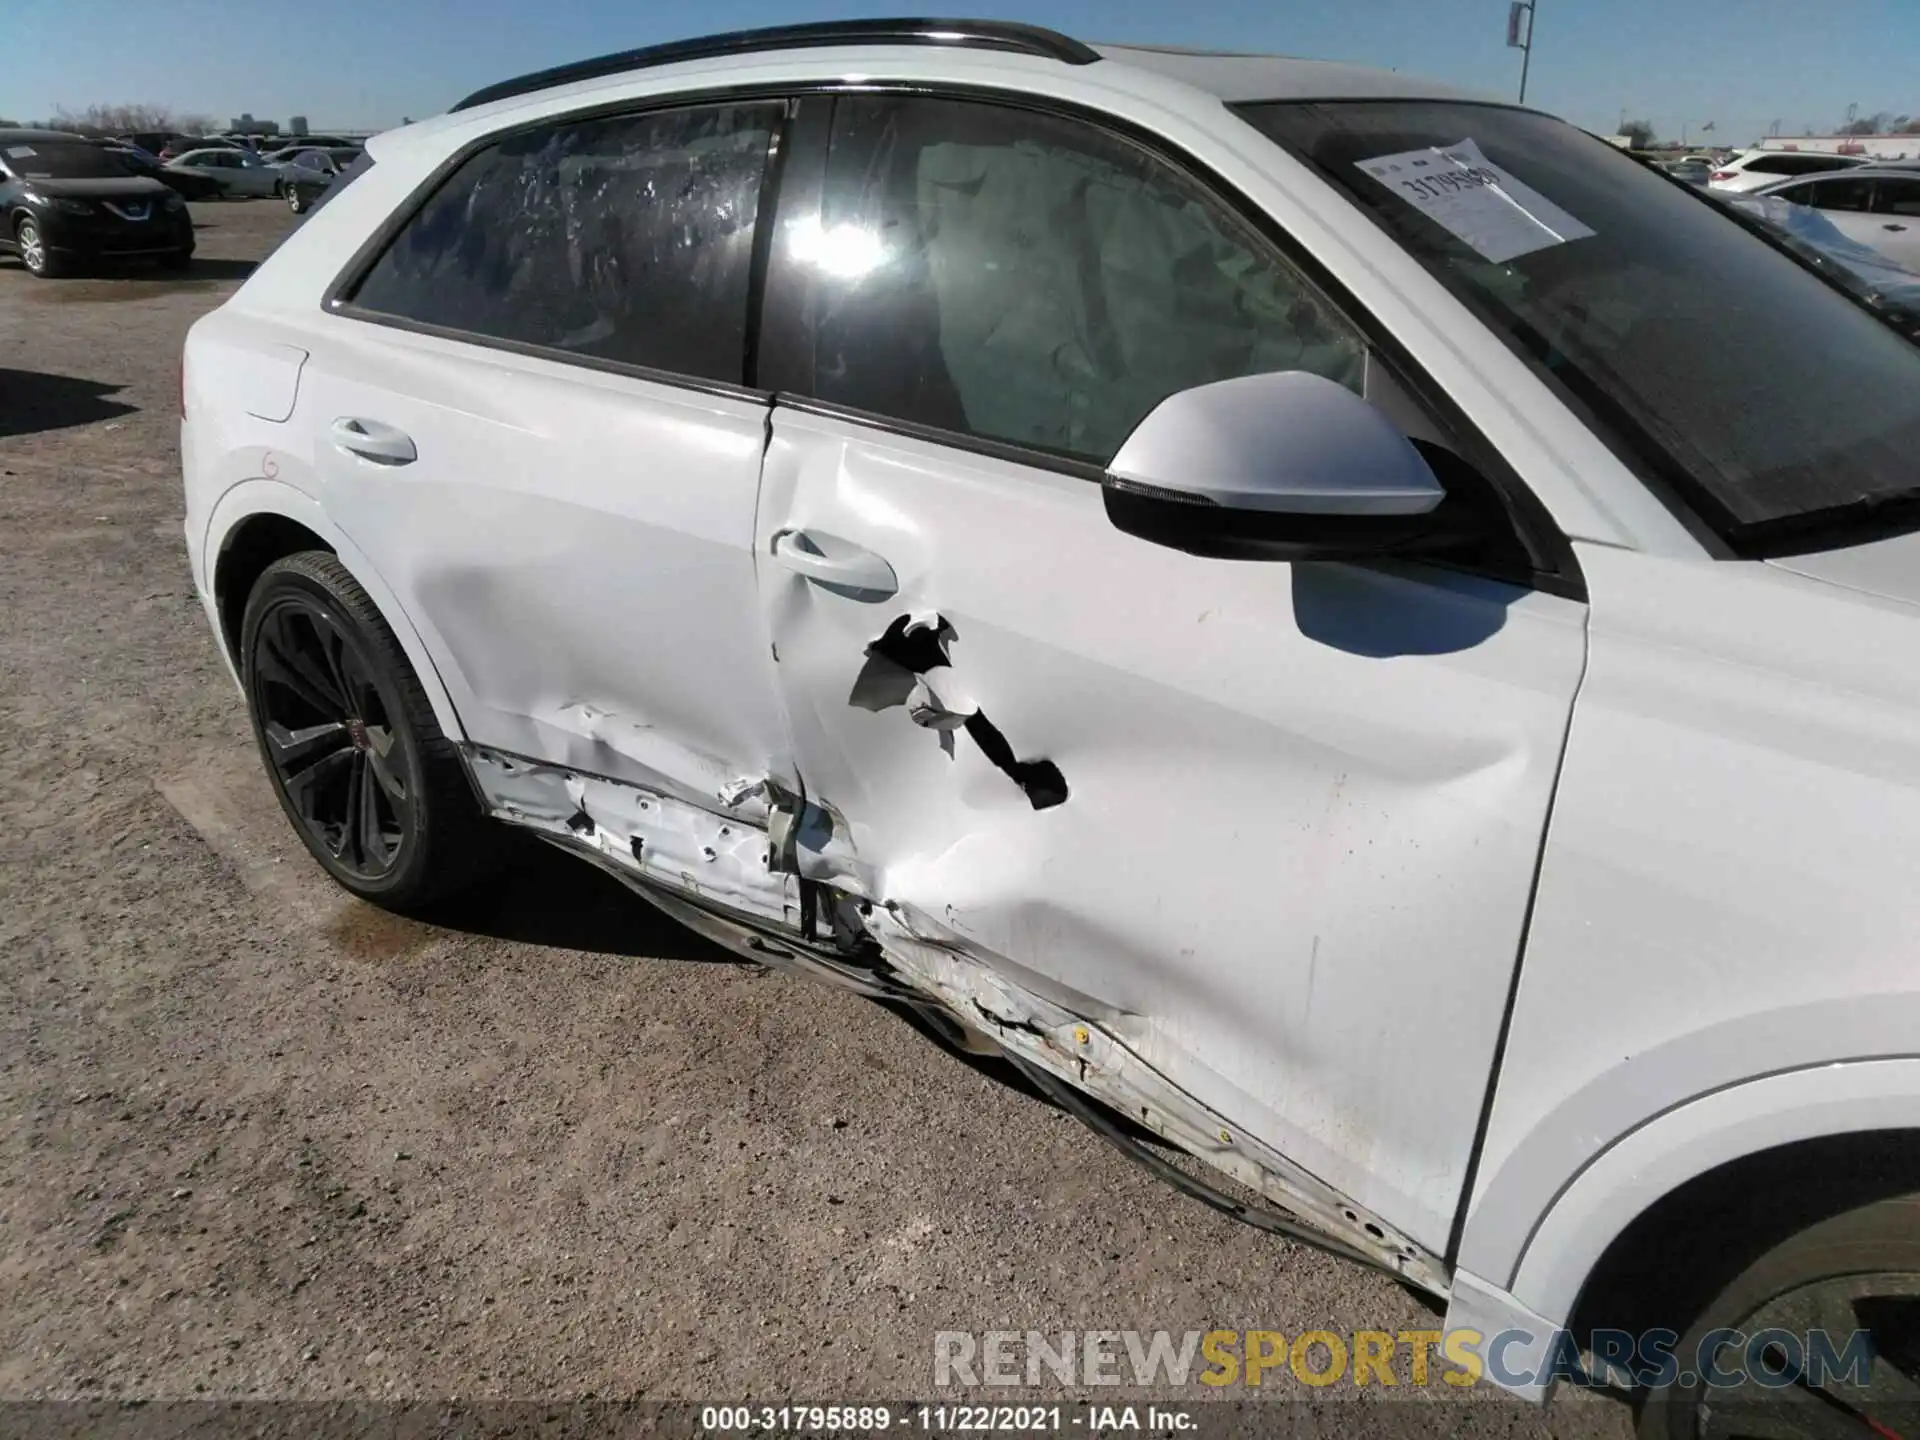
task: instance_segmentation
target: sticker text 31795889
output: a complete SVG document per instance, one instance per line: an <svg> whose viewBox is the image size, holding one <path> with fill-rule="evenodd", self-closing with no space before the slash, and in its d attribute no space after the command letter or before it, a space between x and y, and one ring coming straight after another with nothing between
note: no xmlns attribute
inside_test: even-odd
<svg viewBox="0 0 1920 1440"><path fill-rule="evenodd" d="M1404 152L1360 161L1359 167L1487 259L1496 263L1595 234L1590 228L1488 159L1471 138L1456 145Z"/></svg>

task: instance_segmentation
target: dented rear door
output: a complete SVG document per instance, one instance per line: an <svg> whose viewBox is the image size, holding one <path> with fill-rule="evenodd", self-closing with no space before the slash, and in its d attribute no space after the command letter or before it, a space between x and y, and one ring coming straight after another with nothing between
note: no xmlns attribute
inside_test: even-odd
<svg viewBox="0 0 1920 1440"><path fill-rule="evenodd" d="M835 836L811 861L1031 990L1100 1025L1181 1088L1437 1252L1444 1249L1481 1114L1583 650L1583 604L1504 581L1433 568L1204 560L1121 535L1104 516L1098 459L1163 392L1245 369L1304 368L1367 389L1365 349L1321 295L1158 161L1074 122L917 97L842 99L816 213L784 215L768 306L797 325L765 350L781 374L757 522L763 592L803 782Z"/></svg>
<svg viewBox="0 0 1920 1440"><path fill-rule="evenodd" d="M373 560L427 642L471 741L585 772L662 789L711 808L721 785L744 774L764 775L788 748L756 597L751 538L769 401L741 384L756 209L766 158L785 106L775 100L552 122L513 133L467 158L421 206L317 335L301 395L333 517Z"/></svg>

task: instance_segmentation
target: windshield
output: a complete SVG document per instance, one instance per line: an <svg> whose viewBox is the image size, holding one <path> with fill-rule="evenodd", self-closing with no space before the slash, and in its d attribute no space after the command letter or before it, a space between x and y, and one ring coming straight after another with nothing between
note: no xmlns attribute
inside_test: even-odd
<svg viewBox="0 0 1920 1440"><path fill-rule="evenodd" d="M1639 472L1667 481L1736 546L1752 553L1920 493L1920 351L1798 261L1701 196L1571 126L1536 113L1468 102L1264 103L1239 107L1246 118L1341 189L1552 383Z"/></svg>
<svg viewBox="0 0 1920 1440"><path fill-rule="evenodd" d="M120 157L103 147L79 140L63 141L0 141L0 156L11 173L23 179L125 178L135 173Z"/></svg>

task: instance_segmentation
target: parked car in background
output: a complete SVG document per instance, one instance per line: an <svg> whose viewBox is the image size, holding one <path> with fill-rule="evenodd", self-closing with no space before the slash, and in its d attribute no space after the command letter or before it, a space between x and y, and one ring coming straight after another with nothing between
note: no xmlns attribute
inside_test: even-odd
<svg viewBox="0 0 1920 1440"><path fill-rule="evenodd" d="M1870 163L1846 171L1777 183L1751 193L1770 196L1818 211L1840 233L1903 266L1920 271L1920 169Z"/></svg>
<svg viewBox="0 0 1920 1440"><path fill-rule="evenodd" d="M281 174L280 193L294 214L304 214L323 192L343 171L363 154L361 150L345 147L331 149L303 148L291 152L277 152L286 157L276 162Z"/></svg>
<svg viewBox="0 0 1920 1440"><path fill-rule="evenodd" d="M290 139L280 136L280 143L274 148L263 152L262 157L272 162L283 163L303 150L318 149L331 151L346 150L357 156L364 148L363 142L324 135L313 135Z"/></svg>
<svg viewBox="0 0 1920 1440"><path fill-rule="evenodd" d="M195 150L206 149L226 149L238 151L243 149L233 141L217 136L202 136L196 137L174 136L158 153L163 162L169 162Z"/></svg>
<svg viewBox="0 0 1920 1440"><path fill-rule="evenodd" d="M135 173L120 155L78 134L46 130L0 129L0 250L16 254L35 277L54 277L101 259L150 258L172 268L185 267L195 249L192 222L181 197L157 179Z"/></svg>
<svg viewBox="0 0 1920 1440"><path fill-rule="evenodd" d="M186 152L168 163L171 168L210 177L217 181L225 198L275 197L280 194L280 172L257 156L237 148L207 147Z"/></svg>
<svg viewBox="0 0 1920 1440"><path fill-rule="evenodd" d="M168 144L178 137L174 131L145 131L143 132L127 132L114 137L118 141L135 146L157 157Z"/></svg>
<svg viewBox="0 0 1920 1440"><path fill-rule="evenodd" d="M1920 344L1920 269L1896 263L1888 255L1841 232L1830 213L1792 202L1778 193L1758 192L1724 197L1723 203L1737 212L1770 227L1810 265L1852 293L1907 338Z"/></svg>
<svg viewBox="0 0 1920 1440"><path fill-rule="evenodd" d="M369 145L367 158L185 343L180 431L188 556L212 634L247 704L264 774L312 860L352 895L404 910L488 880L491 818L579 855L724 945L906 1009L960 1051L997 1058L1139 1161L1228 1213L1395 1275L1445 1309L1450 1359L1536 1400L1600 1334L1630 1333L1596 1362L1639 1402L1646 1435L1801 1435L1815 1403L1907 1433L1920 1259L1920 666L1920 475L1920 355L1784 243L1555 117L1405 75L1288 59L1100 46L1005 22L848 21L680 42L508 80ZM1811 1378L1764 1343L1816 1328L1853 1359ZM1142 1131L1197 1158L1189 1173L1141 1142Z"/></svg>
<svg viewBox="0 0 1920 1440"><path fill-rule="evenodd" d="M189 201L201 201L219 198L222 193L221 184L215 176L182 167L168 166L143 149L115 142L101 142L106 149L117 156L134 173L158 180Z"/></svg>
<svg viewBox="0 0 1920 1440"><path fill-rule="evenodd" d="M129 155L159 164L157 155L140 145L122 138L92 138L91 142L119 153Z"/></svg>
<svg viewBox="0 0 1920 1440"><path fill-rule="evenodd" d="M1867 163L1864 158L1817 152L1770 150L1746 150L1711 172L1710 185L1716 189L1737 192L1753 191L1787 178L1802 177L1856 167Z"/></svg>
<svg viewBox="0 0 1920 1440"><path fill-rule="evenodd" d="M1677 160L1664 163L1661 168L1674 177L1687 183L1700 186L1708 185L1711 173L1708 166L1692 160Z"/></svg>

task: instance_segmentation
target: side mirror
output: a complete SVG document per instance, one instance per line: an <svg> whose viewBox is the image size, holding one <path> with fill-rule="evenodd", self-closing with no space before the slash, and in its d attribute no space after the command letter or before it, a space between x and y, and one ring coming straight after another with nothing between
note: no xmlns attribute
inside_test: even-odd
<svg viewBox="0 0 1920 1440"><path fill-rule="evenodd" d="M1424 553L1460 544L1474 533L1414 446L1378 409L1333 381L1303 371L1251 375L1196 387L1167 397L1137 425L1108 466L1103 486L1106 511L1116 528L1143 539L1208 557L1285 560L1359 558Z"/></svg>

